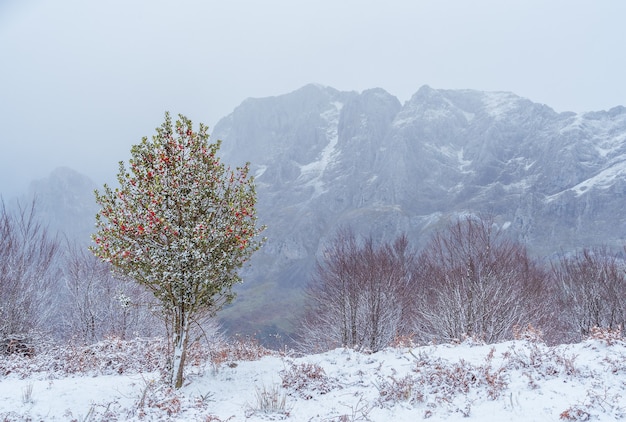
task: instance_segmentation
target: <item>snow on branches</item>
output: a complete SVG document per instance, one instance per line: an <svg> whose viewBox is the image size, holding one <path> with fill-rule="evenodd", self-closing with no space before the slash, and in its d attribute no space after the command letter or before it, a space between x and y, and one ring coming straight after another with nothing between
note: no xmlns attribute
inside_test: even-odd
<svg viewBox="0 0 626 422"><path fill-rule="evenodd" d="M221 141L209 145L207 127L201 124L198 132L194 131L190 120L180 114L174 126L168 112L165 121L150 141L145 136L139 144L132 147L128 170L122 161L119 166L118 188L113 189L105 184L103 193L96 191L96 200L102 208L96 217L97 234L92 237L95 243L92 250L98 257L113 264L116 269L151 290L167 311L173 313L173 319L180 328L172 331L178 334L188 325L189 316L200 312L212 314L234 298L230 288L240 280L237 271L261 245L262 240L259 235L263 228L256 228L256 195L253 177L249 175L249 163L232 170L221 162L218 156Z"/></svg>

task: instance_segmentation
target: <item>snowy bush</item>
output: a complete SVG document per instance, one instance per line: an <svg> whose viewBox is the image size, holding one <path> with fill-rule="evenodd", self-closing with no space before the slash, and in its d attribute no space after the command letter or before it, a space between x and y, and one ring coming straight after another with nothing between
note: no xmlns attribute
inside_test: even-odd
<svg viewBox="0 0 626 422"><path fill-rule="evenodd" d="M225 364L232 367L237 366L236 361L252 361L257 360L263 357L277 354L278 353L262 346L255 338L247 336L236 336L235 339L228 341L221 339L213 343L208 351L211 364L216 372Z"/></svg>
<svg viewBox="0 0 626 422"><path fill-rule="evenodd" d="M339 381L326 375L325 371L319 364L307 363L296 364L292 362L287 362L288 367L279 373L282 379L282 386L296 395L307 400L313 398L314 394L325 394L333 390L341 387Z"/></svg>
<svg viewBox="0 0 626 422"><path fill-rule="evenodd" d="M591 328L589 338L592 339L604 341L608 346L615 344L619 342L626 342L622 334L622 328L623 327L619 326L615 329L595 327Z"/></svg>
<svg viewBox="0 0 626 422"><path fill-rule="evenodd" d="M455 363L451 363L440 359L433 358L423 353L415 356L413 373L400 377L393 375L380 378L377 384L380 396L379 403L384 404L406 401L413 404L423 403L429 401L432 406L445 402L452 402L459 396L466 396L472 393L484 392L490 400L496 400L508 386L505 368L501 367L493 368L492 363L493 353L488 355L484 364L474 365L462 359Z"/></svg>
<svg viewBox="0 0 626 422"><path fill-rule="evenodd" d="M150 372L164 369L164 350L167 346L162 338L146 339L122 340L118 338L109 338L94 344L86 346L71 345L57 346L49 349L44 353L40 353L30 358L17 355L8 356L0 360L0 375L6 375L17 372L22 378L38 372L49 372L58 376L73 374L121 374L131 372Z"/></svg>

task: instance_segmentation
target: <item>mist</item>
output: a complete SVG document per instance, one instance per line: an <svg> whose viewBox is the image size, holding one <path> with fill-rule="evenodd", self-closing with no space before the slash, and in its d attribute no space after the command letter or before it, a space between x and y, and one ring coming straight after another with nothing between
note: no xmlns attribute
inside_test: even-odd
<svg viewBox="0 0 626 422"><path fill-rule="evenodd" d="M452 1L430 2L400 1L387 4L371 1L317 2L191 1L82 2L78 0L0 2L0 49L3 59L0 68L0 145L0 194L6 197L24 191L32 179L45 177L56 167L67 166L87 175L99 184L113 180L120 160L128 160L130 147L144 136L152 136L166 110L212 126L247 98L282 95L313 82L344 90L361 91L379 86L405 102L423 84L442 89L471 89L512 92L560 111L584 111L608 109L624 102L626 91L622 73L626 60L622 52L626 29L621 21L626 11L626 4L618 2L543 1Z"/></svg>

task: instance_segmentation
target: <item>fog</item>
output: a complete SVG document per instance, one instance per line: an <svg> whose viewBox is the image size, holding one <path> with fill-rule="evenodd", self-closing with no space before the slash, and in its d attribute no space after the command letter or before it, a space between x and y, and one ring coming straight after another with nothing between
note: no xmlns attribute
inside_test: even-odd
<svg viewBox="0 0 626 422"><path fill-rule="evenodd" d="M623 73L626 3L615 1L541 0L489 1L428 1L400 0L392 2L352 0L338 2L327 0L294 2L271 0L200 1L188 0L172 1L152 0L89 2L80 0L0 1L0 194L6 198L24 190L31 179L44 177L57 166L68 166L89 176L98 184L114 179L118 161L128 159L131 145L154 133L166 110L212 126L246 98L285 94L312 82L344 90L362 90L380 86L404 102L424 84L443 89L466 88L495 91L510 91L560 111L586 111L606 109L625 103L626 89Z"/></svg>

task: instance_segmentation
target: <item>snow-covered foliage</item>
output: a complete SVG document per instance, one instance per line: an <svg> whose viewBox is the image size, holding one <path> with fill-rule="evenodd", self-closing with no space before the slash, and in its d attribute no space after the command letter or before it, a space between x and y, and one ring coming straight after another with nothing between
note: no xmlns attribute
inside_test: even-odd
<svg viewBox="0 0 626 422"><path fill-rule="evenodd" d="M230 344L220 341L209 348L195 343L190 352L187 381L182 389L174 390L163 381L161 354L167 343L159 339L126 341L109 339L90 346L52 349L31 358L12 356L0 357L0 420L11 421L43 420L66 420L113 421L117 420L218 421L237 420L350 421L479 420L527 421L532 420L579 420L610 421L626 418L626 406L622 398L626 392L626 344L618 331L594 330L592 337L580 343L550 346L538 341L532 333L521 333L520 340L488 345L469 339L459 344L393 346L373 354L342 348L319 354L296 357L266 350L249 341L240 341Z"/></svg>

